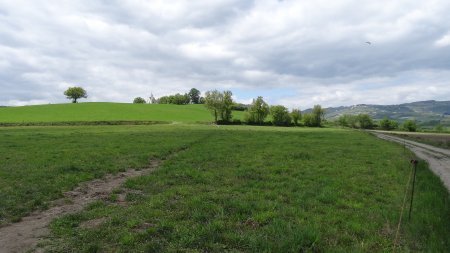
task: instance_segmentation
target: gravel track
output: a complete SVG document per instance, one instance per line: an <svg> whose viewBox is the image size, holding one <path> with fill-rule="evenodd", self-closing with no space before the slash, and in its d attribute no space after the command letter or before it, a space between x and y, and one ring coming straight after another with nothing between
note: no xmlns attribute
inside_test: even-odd
<svg viewBox="0 0 450 253"><path fill-rule="evenodd" d="M450 150L444 149L421 143L405 139L395 136L390 135L375 131L371 131L373 134L382 139L399 143L403 145L410 150L416 154L416 156L428 162L431 170L438 176L439 176L445 186L450 193Z"/></svg>

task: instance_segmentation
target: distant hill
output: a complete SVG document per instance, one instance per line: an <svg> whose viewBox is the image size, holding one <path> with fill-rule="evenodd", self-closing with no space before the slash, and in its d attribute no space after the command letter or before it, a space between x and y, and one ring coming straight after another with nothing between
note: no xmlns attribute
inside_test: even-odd
<svg viewBox="0 0 450 253"><path fill-rule="evenodd" d="M375 119L380 119L387 117L401 122L408 119L413 119L423 126L433 126L439 124L450 125L450 101L438 101L431 100L427 101L423 101L393 105L380 105L362 104L350 106L332 107L326 108L326 113L325 117L330 120L335 119L344 114L356 114L365 113L370 115Z"/></svg>
<svg viewBox="0 0 450 253"><path fill-rule="evenodd" d="M23 123L46 122L67 122L90 121L140 121L193 122L212 122L214 119L210 112L206 109L204 105L183 105L161 104L137 104L123 103L87 102L75 104L70 103L64 104L52 104L14 107L6 107L0 108L0 123ZM238 119L242 118L243 112L237 111L233 111L233 118Z"/></svg>

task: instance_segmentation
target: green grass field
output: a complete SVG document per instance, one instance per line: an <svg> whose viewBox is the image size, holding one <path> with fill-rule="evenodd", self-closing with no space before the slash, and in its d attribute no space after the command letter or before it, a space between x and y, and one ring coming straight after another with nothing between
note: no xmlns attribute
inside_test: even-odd
<svg viewBox="0 0 450 253"><path fill-rule="evenodd" d="M14 107L0 107L0 123L13 123L54 122L69 122L92 121L141 121L196 122L212 122L214 119L208 110L202 105L182 105L160 104L139 104L117 103L83 103L75 104L69 103L67 104L41 105ZM242 119L243 112L238 111L234 111L232 116L236 119Z"/></svg>
<svg viewBox="0 0 450 253"><path fill-rule="evenodd" d="M123 126L25 127L0 128L0 218L2 223L16 221L33 210L45 208L50 200L61 197L63 191L69 190L81 182L129 168L143 168L151 158L164 158L176 153L164 162L159 169L150 175L128 180L122 189L118 189L108 200L94 203L82 212L57 219L51 225L51 235L43 244L49 252L171 252L175 251L198 252L368 252L393 251L393 242L406 183L410 170L408 166L409 153L405 154L401 146L380 140L363 132L337 129L287 128L272 127L179 125ZM437 178L422 163L418 173L412 221L403 220L399 251L420 251L443 252L450 247L450 196ZM127 188L131 189L125 205L117 203L116 195ZM99 226L87 227L80 225L90 220L104 220Z"/></svg>

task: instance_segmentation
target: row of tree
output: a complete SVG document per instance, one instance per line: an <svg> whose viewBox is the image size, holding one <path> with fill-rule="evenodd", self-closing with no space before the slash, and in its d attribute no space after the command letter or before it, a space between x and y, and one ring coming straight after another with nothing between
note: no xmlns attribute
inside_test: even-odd
<svg viewBox="0 0 450 253"><path fill-rule="evenodd" d="M360 129L367 129L378 128L384 130L390 130L401 129L406 131L415 132L418 128L417 123L413 120L408 120L404 121L400 127L398 122L387 118L387 117L377 122L374 121L370 115L366 114L360 114L356 115L344 114L339 117L336 121L336 124L341 126Z"/></svg>
<svg viewBox="0 0 450 253"><path fill-rule="evenodd" d="M204 103L204 99L201 95L200 91L197 88L193 88L187 93L182 94L178 93L173 95L163 96L157 99L153 96L153 93L149 98L149 99L148 103L157 104L175 104L179 105L194 104L202 104ZM135 99L134 97L133 103L144 104L148 102L144 99L145 98L140 97L136 97Z"/></svg>
<svg viewBox="0 0 450 253"><path fill-rule="evenodd" d="M274 125L281 126L302 125L316 127L322 126L325 112L320 105L315 105L311 112L303 115L299 109L293 109L290 113L287 107L280 105L269 106L261 96L258 96L247 109L244 118L245 123L253 125L262 125L266 123L266 118L270 115L272 119L271 122ZM211 112L214 117L215 122L224 124L232 122L232 112L236 105L232 99L232 91L225 91L221 92L217 90L205 92L205 105Z"/></svg>

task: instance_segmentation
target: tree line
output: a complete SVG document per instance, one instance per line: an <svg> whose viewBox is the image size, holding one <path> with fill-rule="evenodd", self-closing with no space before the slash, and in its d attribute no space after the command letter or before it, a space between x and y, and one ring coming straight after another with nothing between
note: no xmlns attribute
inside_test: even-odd
<svg viewBox="0 0 450 253"><path fill-rule="evenodd" d="M269 106L260 95L249 105L238 103L232 100L232 92L227 90L223 91L214 90L205 92L204 98L198 89L193 88L187 93L182 94L178 93L173 95L163 96L157 99L151 94L148 103L157 104L175 104L179 105L194 104L204 104L206 108L210 111L216 124L239 124L243 123L251 125L259 125L272 124L278 126L302 126L318 127L323 126L325 111L320 105L315 105L311 112L303 114L300 109L295 109L291 110L281 105L277 105ZM243 122L241 120L233 119L232 111L246 111ZM143 104L147 102L143 97L136 97L132 102ZM271 121L265 120L271 115Z"/></svg>
<svg viewBox="0 0 450 253"><path fill-rule="evenodd" d="M149 98L148 103L155 104L174 104L178 105L195 104L204 104L204 99L206 98L201 97L201 93L198 89L194 88L192 88L189 92L182 94L178 93L173 95L163 96L159 98L155 98L152 93ZM144 104L148 102L143 98L141 97L136 97L135 99L134 97L133 103L140 104Z"/></svg>
<svg viewBox="0 0 450 253"><path fill-rule="evenodd" d="M377 121L373 120L371 116L367 114L359 114L357 115L345 114L340 116L335 122L336 125L340 126L353 128L358 129L371 129L392 130L396 130L396 129L414 132L418 130L418 126L415 120L405 120L401 126L397 121L389 119L386 117L381 120Z"/></svg>
<svg viewBox="0 0 450 253"><path fill-rule="evenodd" d="M272 124L278 126L302 126L318 127L322 126L324 121L325 111L320 105L315 105L310 113L302 113L300 109L294 109L290 111L285 107L281 105L277 105L269 106L260 95L249 105L240 104L233 101L231 91L222 91L214 90L205 92L205 97L201 97L201 93L197 88L192 88L189 92L182 94L178 93L173 95L163 96L157 99L152 94L149 98L148 103L161 104L175 104L179 105L192 104L205 104L206 108L212 113L216 124L242 123L241 120L232 120L232 111L246 111L244 118L244 123L251 125L257 125ZM400 127L398 122L387 118L387 117L377 122L373 120L371 116L367 114L359 114L357 115L345 114L340 116L333 122L339 126L360 129L371 129L375 128L385 130L393 130L398 129L413 132L418 131L418 126L415 120L406 120ZM87 98L87 92L81 87L70 87L63 93L67 98L72 100L73 103L77 103L79 98ZM132 103L143 104L147 102L143 97L135 97ZM266 118L271 115L271 121L266 123Z"/></svg>
<svg viewBox="0 0 450 253"><path fill-rule="evenodd" d="M264 101L263 97L259 96L246 108L244 118L244 123L251 125L259 125L272 124L278 126L299 126L301 125L315 127L321 127L324 121L325 110L319 105L315 105L311 112L303 115L300 109L294 109L289 112L289 109L281 105L276 105L270 106ZM213 114L215 123L218 124L243 123L239 120L232 120L232 111L236 108L242 108L243 106L239 104L235 104L232 98L232 91L223 91L213 90L205 93L205 106ZM271 116L270 122L266 122L267 116Z"/></svg>

